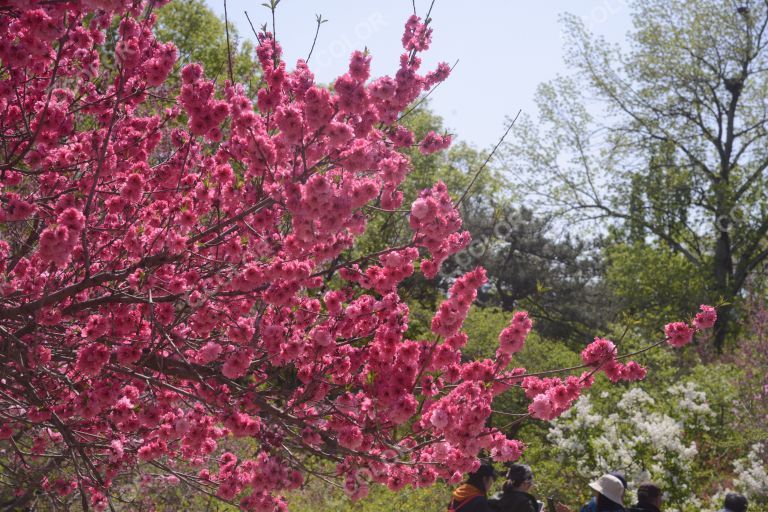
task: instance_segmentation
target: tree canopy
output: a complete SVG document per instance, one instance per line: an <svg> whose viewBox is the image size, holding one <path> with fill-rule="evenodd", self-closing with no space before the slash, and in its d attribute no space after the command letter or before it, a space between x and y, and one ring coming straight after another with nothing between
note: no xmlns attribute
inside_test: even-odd
<svg viewBox="0 0 768 512"><path fill-rule="evenodd" d="M706 278L708 300L737 302L751 272L763 265L768 254L764 241L768 228L768 212L765 207L765 171L768 166L768 111L764 100L768 87L766 76L768 7L762 3L700 0L692 2L656 1L633 3L633 29L626 52L589 32L577 17L565 15L567 60L575 71L574 77L562 77L539 88L540 117L538 125L528 124L511 154L523 157L511 165L540 194L541 204L568 214L577 221L608 221L623 228L637 240L664 246L687 259ZM719 321L715 344L722 348L734 312L727 305ZM599 108L585 101L588 95L600 102ZM602 112L598 122L594 112Z"/></svg>

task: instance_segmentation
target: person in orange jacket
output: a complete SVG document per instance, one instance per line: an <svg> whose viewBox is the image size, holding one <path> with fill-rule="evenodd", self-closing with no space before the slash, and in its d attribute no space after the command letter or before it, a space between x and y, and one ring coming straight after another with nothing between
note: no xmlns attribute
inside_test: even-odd
<svg viewBox="0 0 768 512"><path fill-rule="evenodd" d="M495 471L492 465L488 462L482 462L479 468L475 471L469 474L467 481L454 490L452 494L452 498L448 508L448 512L491 512L487 498L487 493L496 477Z"/></svg>

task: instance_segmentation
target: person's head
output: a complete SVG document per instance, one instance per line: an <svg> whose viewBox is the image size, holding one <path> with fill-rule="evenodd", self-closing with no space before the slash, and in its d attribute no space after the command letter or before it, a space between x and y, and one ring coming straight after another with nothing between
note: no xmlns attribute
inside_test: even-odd
<svg viewBox="0 0 768 512"><path fill-rule="evenodd" d="M619 479L623 486L625 490L626 490L628 486L627 481L625 477L623 472L616 470L617 471L612 471L608 473L608 474L613 476Z"/></svg>
<svg viewBox="0 0 768 512"><path fill-rule="evenodd" d="M480 467L475 471L469 474L467 483L485 492L489 490L496 476L495 470L490 462L482 461Z"/></svg>
<svg viewBox="0 0 768 512"><path fill-rule="evenodd" d="M533 485L533 474L530 466L519 464L512 464L507 471L506 478L504 485L504 490L513 490L527 492L530 490Z"/></svg>
<svg viewBox="0 0 768 512"><path fill-rule="evenodd" d="M658 508L661 508L662 495L662 491L656 484L649 482L645 482L638 487L637 494L638 503L643 504L651 504Z"/></svg>
<svg viewBox="0 0 768 512"><path fill-rule="evenodd" d="M588 485L596 492L596 500L598 508L602 508L610 502L616 504L622 505L625 489L620 480L614 475L606 474Z"/></svg>
<svg viewBox="0 0 768 512"><path fill-rule="evenodd" d="M728 510L732 512L746 512L748 505L747 499L743 495L735 493L728 493L725 498L724 506Z"/></svg>

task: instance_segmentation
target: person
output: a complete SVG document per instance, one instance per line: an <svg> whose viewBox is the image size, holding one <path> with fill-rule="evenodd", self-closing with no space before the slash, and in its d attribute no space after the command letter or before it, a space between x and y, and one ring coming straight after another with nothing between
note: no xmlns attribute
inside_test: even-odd
<svg viewBox="0 0 768 512"><path fill-rule="evenodd" d="M728 493L725 498L724 504L724 508L718 512L746 512L748 507L748 502L745 496L735 493Z"/></svg>
<svg viewBox="0 0 768 512"><path fill-rule="evenodd" d="M645 482L638 487L637 494L637 504L630 508L630 512L660 512L662 499L662 492L659 486L650 482Z"/></svg>
<svg viewBox="0 0 768 512"><path fill-rule="evenodd" d="M491 463L483 461L476 471L469 474L466 482L453 491L451 500L448 508L449 512L491 512L487 498L487 493L490 489L496 475L495 471Z"/></svg>
<svg viewBox="0 0 768 512"><path fill-rule="evenodd" d="M605 474L596 481L589 484L593 491L594 495L587 504L582 507L580 512L619 511L623 511L623 499L624 493L627 487L627 481L622 473L618 471L615 471ZM599 491L595 486L605 477L611 477L619 482L621 486L620 492L613 492L614 497L619 498L616 500L611 500ZM615 482L611 481L605 485L616 487Z"/></svg>
<svg viewBox="0 0 768 512"><path fill-rule="evenodd" d="M625 486L621 479L614 474L604 474L595 481L588 484L593 491L594 495L593 499L584 506L580 512L624 512L625 510L622 504L625 490Z"/></svg>
<svg viewBox="0 0 768 512"><path fill-rule="evenodd" d="M501 496L497 499L491 501L491 505L492 509L502 512L539 512L540 506L535 497L529 492L533 486L533 474L530 466L521 464L512 464L508 469Z"/></svg>
<svg viewBox="0 0 768 512"><path fill-rule="evenodd" d="M542 509L542 505L530 492L534 484L533 474L529 465L513 464L508 469L501 496L497 499L489 501L492 509L501 512L538 512ZM557 512L570 512L570 509L564 505L557 503L555 506Z"/></svg>

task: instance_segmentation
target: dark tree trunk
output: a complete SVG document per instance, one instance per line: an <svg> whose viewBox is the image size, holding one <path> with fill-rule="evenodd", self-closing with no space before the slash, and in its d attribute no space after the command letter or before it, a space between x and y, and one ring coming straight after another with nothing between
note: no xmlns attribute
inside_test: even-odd
<svg viewBox="0 0 768 512"><path fill-rule="evenodd" d="M723 300L730 303L734 298L733 281L733 263L732 242L729 231L732 226L732 219L728 216L727 202L724 197L718 196L718 215L715 225L718 231L713 260L714 288L714 294L713 301ZM723 306L719 312L714 341L717 352L721 354L728 331L730 306ZM721 174L727 178L728 173L725 169Z"/></svg>
<svg viewBox="0 0 768 512"><path fill-rule="evenodd" d="M718 308L718 317L715 325L714 340L714 344L719 354L722 353L723 348L729 328L732 306L726 305Z"/></svg>

